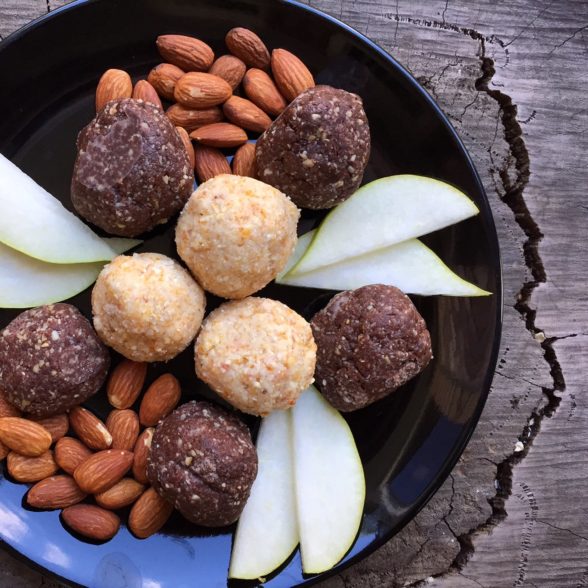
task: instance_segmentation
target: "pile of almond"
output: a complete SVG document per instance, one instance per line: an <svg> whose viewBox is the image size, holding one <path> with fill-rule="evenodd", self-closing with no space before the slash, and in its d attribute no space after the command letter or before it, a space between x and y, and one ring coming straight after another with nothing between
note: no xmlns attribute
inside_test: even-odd
<svg viewBox="0 0 588 588"><path fill-rule="evenodd" d="M261 39L252 31L239 27L228 31L225 41L230 54L216 58L210 46L198 39L181 35L162 35L157 38L157 48L165 61L151 70L147 80L140 80L133 86L130 76L124 70L114 69L107 70L100 80L96 93L96 107L98 111L110 100L131 97L149 102L163 109L162 100L173 103L166 109L166 115L177 128L200 181L205 181L221 173L227 173L255 177L255 147L249 140L248 132L255 134L263 133L277 116L302 92L315 85L312 74L300 59L286 49L274 49L271 54ZM234 155L231 168L222 149L238 148Z"/></svg>
<svg viewBox="0 0 588 588"><path fill-rule="evenodd" d="M173 507L149 487L146 474L147 460L155 425L175 409L180 400L181 392L178 380L171 374L163 374L150 385L140 401L138 413L131 408L138 400L145 383L148 364L123 360L114 370L107 384L107 397L113 408L104 423L88 409L78 406L68 413L41 419L26 418L0 394L0 461L5 459L8 472L15 481L34 484L28 491L25 500L30 507L43 510L62 509L62 520L71 530L92 540L103 541L111 539L119 530L120 518L114 511L131 506L127 526L139 538L146 538L160 530L172 513Z"/></svg>

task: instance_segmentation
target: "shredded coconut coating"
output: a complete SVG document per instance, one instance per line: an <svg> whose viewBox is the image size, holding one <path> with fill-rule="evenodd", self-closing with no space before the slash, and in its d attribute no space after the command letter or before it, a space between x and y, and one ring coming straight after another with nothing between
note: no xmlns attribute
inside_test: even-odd
<svg viewBox="0 0 588 588"><path fill-rule="evenodd" d="M242 300L225 303L208 316L197 339L195 348L196 374L228 402L243 412L264 416L275 410L290 408L295 404L301 392L312 383L316 359L316 346L309 323L302 317L282 303L269 299L252 297Z"/></svg>
<svg viewBox="0 0 588 588"><path fill-rule="evenodd" d="M238 299L243 298L261 289L277 276L284 267L296 244L296 234L299 212L295 205L283 194L275 188L251 178L229 175L220 175L202 184L192 195L180 216L176 230L176 243L179 254L204 289L224 298Z"/></svg>
<svg viewBox="0 0 588 588"><path fill-rule="evenodd" d="M204 292L185 270L175 261L163 255L152 253L143 253L130 256L118 256L101 271L92 293L92 306L95 329L102 340L130 360L151 362L170 360L186 348L196 335L203 319L206 302Z"/></svg>

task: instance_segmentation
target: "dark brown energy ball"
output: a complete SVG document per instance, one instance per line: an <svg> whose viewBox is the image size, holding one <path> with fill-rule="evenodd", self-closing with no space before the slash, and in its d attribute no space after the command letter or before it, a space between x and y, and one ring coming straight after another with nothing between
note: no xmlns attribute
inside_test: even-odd
<svg viewBox="0 0 588 588"><path fill-rule="evenodd" d="M277 188L291 198L294 203L303 208L318 209L330 208L344 201L355 192L361 183L370 153L370 131L361 98L354 94L327 86L318 86L301 93L257 141L256 156L259 179Z"/></svg>
<svg viewBox="0 0 588 588"><path fill-rule="evenodd" d="M41 417L61 413L83 402L99 390L105 380L110 363L108 351L98 338L89 321L73 305L58 303L25 311L15 318L0 334L0 387L5 393L9 401L26 413Z"/></svg>
<svg viewBox="0 0 588 588"><path fill-rule="evenodd" d="M193 175L186 150L175 128L163 113L155 105L132 99L125 99L110 102L97 114L93 121L80 132L77 143L78 152L71 185L71 198L76 211L85 219L111 234L127 237L133 237L145 232L166 221L181 209L191 194L193 185Z"/></svg>
<svg viewBox="0 0 588 588"><path fill-rule="evenodd" d="M422 371L432 358L431 341L425 322L409 298L401 291L393 286L371 285L336 295L325 308L313 317L311 325L317 346L316 382L323 394L334 407L344 412L360 409L386 396Z"/></svg>
<svg viewBox="0 0 588 588"><path fill-rule="evenodd" d="M210 527L224 526L236 522L244 507L257 473L257 454L248 429L237 417L223 409L207 402L193 401L183 405L163 420L157 428L153 437L147 471L149 481L162 497L173 503L185 518L194 523Z"/></svg>

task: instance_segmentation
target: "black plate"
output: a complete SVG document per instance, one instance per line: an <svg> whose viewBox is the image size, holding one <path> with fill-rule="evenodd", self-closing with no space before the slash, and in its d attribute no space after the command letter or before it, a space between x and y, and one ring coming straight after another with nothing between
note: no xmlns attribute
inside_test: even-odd
<svg viewBox="0 0 588 588"><path fill-rule="evenodd" d="M373 150L365 181L396 173L424 174L450 182L469 194L481 209L481 215L425 239L448 264L467 279L494 293L491 297L472 299L436 297L415 299L431 330L435 359L422 375L389 398L348 417L363 460L368 483L365 516L357 541L337 570L376 549L412 518L445 479L473 431L487 395L495 364L500 331L502 292L498 244L490 209L477 173L459 138L435 103L398 63L367 39L335 19L293 2L242 0L93 0L76 2L29 25L0 45L0 150L69 207L69 187L77 133L93 116L93 95L98 78L107 67L125 68L134 76L144 76L159 59L153 42L158 34L175 32L201 37L221 54L225 32L236 25L255 29L270 47L285 47L297 53L315 73L318 81L356 92L363 97L372 131ZM70 582L98 588L225 586L233 529L205 530L188 525L175 515L161 533L145 541L135 540L124 527L112 541L98 546L82 542L65 531L56 512L31 512L21 504L26 488L0 476L0 534L6 545L46 570ZM281 299L307 316L327 301L323 291L270 286L263 294ZM190 351L167 366L154 366L149 376L170 368L181 378L186 398L215 396L194 378ZM298 552L266 585L279 588L313 582L317 577L302 577ZM150 237L141 248L175 255L170 228ZM72 300L88 315L88 291ZM104 401L94 400L89 405L104 417L107 409ZM1 311L0 328L18 313ZM306 215L306 226L316 219Z"/></svg>

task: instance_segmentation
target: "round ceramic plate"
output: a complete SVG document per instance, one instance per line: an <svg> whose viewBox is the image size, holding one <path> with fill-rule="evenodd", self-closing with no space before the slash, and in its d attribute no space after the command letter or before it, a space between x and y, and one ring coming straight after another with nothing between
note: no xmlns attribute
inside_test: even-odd
<svg viewBox="0 0 588 588"><path fill-rule="evenodd" d="M391 57L367 39L335 19L293 2L270 0L100 0L81 0L36 21L0 44L0 150L71 209L69 190L77 134L94 116L94 90L102 71L112 67L125 69L138 79L160 60L153 41L161 33L182 33L202 38L220 54L224 52L224 34L235 25L254 29L271 48L283 47L297 53L314 73L318 81L358 93L363 99L372 130L372 154L364 181L398 173L422 174L451 182L469 195L481 209L479 216L430 236L425 240L456 272L494 294L480 299L436 297L414 299L431 332L435 358L421 375L388 398L348 416L365 468L368 489L363 522L355 544L335 571L363 557L386 541L415 515L445 479L473 431L488 392L496 360L501 318L501 276L497 239L489 206L479 179L466 150L440 110L414 79ZM161 532L145 541L136 540L124 527L112 541L94 545L71 535L61 524L58 512L33 512L22 505L26 487L0 475L0 536L7 546L41 568L69 582L99 588L226 586L233 528L204 529L188 524L175 514ZM195 378L191 349L174 361L150 368L149 380L170 369L182 382L184 399L217 397ZM271 285L259 294L279 299L309 318L333 293ZM281 569L267 578L267 587L288 587L316 582L317 577L303 577L298 551ZM175 255L172 224L147 237L140 250ZM108 411L103 393L87 404L104 418ZM71 301L89 316L88 290ZM306 230L318 222L318 215L305 213L301 228ZM0 329L19 313L1 311ZM255 435L257 422L249 417L247 421ZM231 586L255 583L229 582Z"/></svg>

